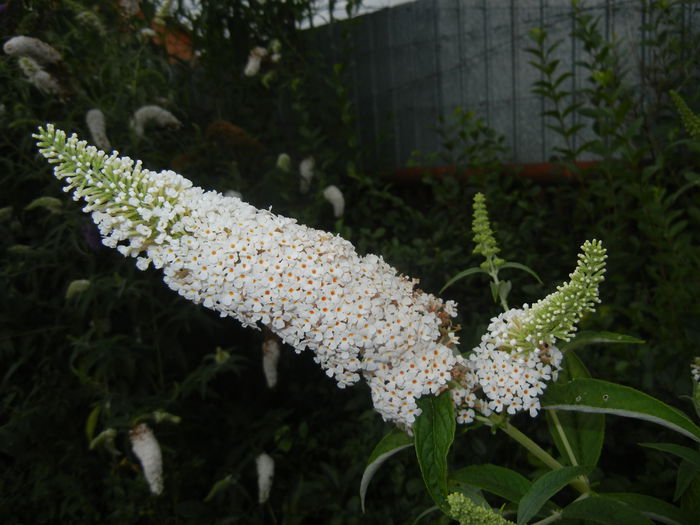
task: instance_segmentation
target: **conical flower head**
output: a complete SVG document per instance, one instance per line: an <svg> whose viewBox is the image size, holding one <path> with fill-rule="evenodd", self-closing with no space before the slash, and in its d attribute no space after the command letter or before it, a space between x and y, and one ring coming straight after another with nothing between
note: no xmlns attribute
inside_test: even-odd
<svg viewBox="0 0 700 525"><path fill-rule="evenodd" d="M75 200L83 199L107 246L116 248L124 255L137 257L137 267L144 269L151 265L163 270L165 284L186 298L239 321L246 326L264 325L299 352L309 347L315 354L315 361L343 387L357 382L362 374L369 383L375 407L385 419L409 428L418 413L416 398L445 388L453 367L461 359L453 354L450 318L456 314L455 305L418 290L414 281L400 275L377 255L358 256L351 244L339 237L297 224L295 220L257 209L239 199L194 187L190 181L171 171L155 173L142 168L140 163L113 154L109 156L73 136L67 139L65 133L48 126L36 135L41 152L55 167L55 175L65 183L64 191L72 191Z"/></svg>

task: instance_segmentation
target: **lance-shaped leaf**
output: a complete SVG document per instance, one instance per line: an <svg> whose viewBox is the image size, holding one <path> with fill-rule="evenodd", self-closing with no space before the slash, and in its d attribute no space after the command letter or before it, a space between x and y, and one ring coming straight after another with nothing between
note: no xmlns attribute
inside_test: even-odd
<svg viewBox="0 0 700 525"><path fill-rule="evenodd" d="M670 443L640 443L641 446L667 452L685 460L686 461L692 464L697 468L700 468L700 452L681 445Z"/></svg>
<svg viewBox="0 0 700 525"><path fill-rule="evenodd" d="M421 398L418 402L422 412L414 424L415 444L416 454L425 485L430 495L437 505L445 512L448 508L446 500L447 494L447 479L448 475L447 460L449 449L454 439L455 427L455 421L453 405L449 390L440 395Z"/></svg>
<svg viewBox="0 0 700 525"><path fill-rule="evenodd" d="M696 441L700 441L700 428L694 423L682 412L642 392L622 385L594 379L575 379L567 383L550 385L541 400L543 409L570 410L584 412L609 414L649 421L664 426Z"/></svg>
<svg viewBox="0 0 700 525"><path fill-rule="evenodd" d="M606 493L600 495L606 498L610 498L626 504L636 509L647 517L661 523L669 525L696 525L698 521L692 519L681 509L660 499L650 496L633 493Z"/></svg>
<svg viewBox="0 0 700 525"><path fill-rule="evenodd" d="M376 445L369 458L362 477L360 485L360 492L361 506L363 513L365 510L365 500L368 486L374 475L382 464L390 457L400 451L413 445L413 439L405 433L395 428L391 431Z"/></svg>
<svg viewBox="0 0 700 525"><path fill-rule="evenodd" d="M592 467L566 467L555 470L546 473L535 480L529 490L522 498L519 503L517 517L518 515L517 525L525 525L540 509L549 499L561 490L574 479L582 475L587 475L592 469Z"/></svg>
<svg viewBox="0 0 700 525"><path fill-rule="evenodd" d="M484 464L482 465L474 465L463 468L455 472L450 475L450 481L458 483L463 483L478 488L496 495L512 502L518 503L531 487L532 482L514 470L499 466L490 464Z"/></svg>
<svg viewBox="0 0 700 525"><path fill-rule="evenodd" d="M623 334L604 331L582 331L577 334L575 338L569 342L562 342L559 346L560 350L565 351L569 351L582 346L597 344L641 344L645 341L635 337Z"/></svg>
<svg viewBox="0 0 700 525"><path fill-rule="evenodd" d="M567 506L564 510L562 517L570 519L581 519L588 523L593 523L605 525L654 525L652 521L641 512L631 506L616 500L607 498L594 496L576 501Z"/></svg>

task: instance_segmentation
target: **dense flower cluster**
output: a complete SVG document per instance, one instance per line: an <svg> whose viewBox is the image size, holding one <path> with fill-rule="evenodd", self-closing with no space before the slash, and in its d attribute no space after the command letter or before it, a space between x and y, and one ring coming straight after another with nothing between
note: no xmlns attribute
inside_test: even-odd
<svg viewBox="0 0 700 525"><path fill-rule="evenodd" d="M527 410L533 418L541 408L539 398L546 387L546 381L556 380L563 356L555 344L558 338L567 341L575 329L575 324L586 311L592 311L594 303L598 302L598 288L604 273L605 251L599 241L587 241L582 247L577 268L570 276L570 281L558 287L557 291L531 306L526 304L520 309L511 309L493 318L480 343L469 356L469 366L459 374L453 374L460 388L452 388L452 398L458 409L458 421L465 424L473 421L477 411L487 416L493 412L499 413L505 410L509 415Z"/></svg>
<svg viewBox="0 0 700 525"><path fill-rule="evenodd" d="M254 207L237 199L193 187L190 181L170 171L155 173L141 168L141 163L101 152L49 126L37 136L42 154L55 164L55 175L66 183L64 191L72 191L76 200L83 198L107 246L116 248L124 255L138 257L137 266L144 270L150 265L163 270L165 283L182 296L240 321L244 326L264 325L299 352L309 347L315 354L315 361L342 387L356 383L363 375L370 386L376 410L386 419L409 429L419 411L415 399L445 389L455 365L464 361L451 350L453 339L450 318L456 314L454 302L444 302L415 288L416 281L403 277L376 255L359 257L349 242L325 232L298 225L296 221Z"/></svg>

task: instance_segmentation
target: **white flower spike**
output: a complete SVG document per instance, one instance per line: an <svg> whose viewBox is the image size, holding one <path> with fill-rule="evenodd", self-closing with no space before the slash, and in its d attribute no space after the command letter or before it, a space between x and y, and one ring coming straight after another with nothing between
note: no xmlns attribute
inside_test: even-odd
<svg viewBox="0 0 700 525"><path fill-rule="evenodd" d="M272 389L276 386L278 377L278 372L277 368L280 355L280 346L278 340L275 336L270 336L265 339L262 345L263 365L263 370L267 386Z"/></svg>
<svg viewBox="0 0 700 525"><path fill-rule="evenodd" d="M345 205L344 197L342 193L338 187L334 185L330 185L323 190L323 195L326 200L332 204L335 218L339 218L343 216Z"/></svg>
<svg viewBox="0 0 700 525"><path fill-rule="evenodd" d="M106 129L105 118L103 113L100 109L94 108L89 110L86 114L85 120L93 142L99 149L107 152L111 150L111 144L107 136Z"/></svg>
<svg viewBox="0 0 700 525"><path fill-rule="evenodd" d="M145 128L149 125L154 125L161 128L165 127L178 128L183 124L169 111L157 105L146 105L135 111L130 123L131 128L137 136L143 136L145 132Z"/></svg>
<svg viewBox="0 0 700 525"><path fill-rule="evenodd" d="M256 459L256 463L258 480L259 504L262 505L268 501L271 491L274 474L274 461L272 457L265 453L261 453Z"/></svg>
<svg viewBox="0 0 700 525"><path fill-rule="evenodd" d="M144 423L135 426L129 433L129 437L134 454L142 465L143 473L152 494L158 495L162 493L163 489L162 456L160 446L149 426Z"/></svg>
<svg viewBox="0 0 700 525"><path fill-rule="evenodd" d="M28 57L21 57L18 62L21 70L30 83L43 93L52 95L63 96L63 90L56 78L42 68L40 64L33 59Z"/></svg>
<svg viewBox="0 0 700 525"><path fill-rule="evenodd" d="M295 220L254 208L245 202L193 186L190 181L171 171L151 172L129 158L119 158L116 152L110 156L49 125L38 133L40 152L55 165L54 174L65 183L64 190L85 201L84 211L92 214L106 245L118 249L123 255L137 257L137 268L146 269L150 264L163 271L166 284L185 298L240 321L245 326L264 325L298 352L310 348L316 361L341 388L356 383L362 375L369 384L374 405L383 418L409 430L418 413L417 398L445 390L454 367L465 360L454 354L451 319L456 314L455 305L416 289L417 282L403 276L376 255L358 256L351 244L337 236L297 224Z"/></svg>
<svg viewBox="0 0 700 525"><path fill-rule="evenodd" d="M62 57L60 53L48 44L36 38L24 36L15 36L3 44L3 51L8 55L18 57L26 57L31 59L43 66L57 63L62 61Z"/></svg>
<svg viewBox="0 0 700 525"><path fill-rule="evenodd" d="M300 184L300 193L307 193L310 187L311 181L314 175L315 164L315 160L312 156L308 156L301 161L299 167L299 172L301 177Z"/></svg>

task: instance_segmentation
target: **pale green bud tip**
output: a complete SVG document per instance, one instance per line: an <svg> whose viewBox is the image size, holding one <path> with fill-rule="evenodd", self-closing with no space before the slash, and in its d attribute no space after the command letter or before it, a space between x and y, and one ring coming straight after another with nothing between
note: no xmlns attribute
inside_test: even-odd
<svg viewBox="0 0 700 525"><path fill-rule="evenodd" d="M478 193L474 196L473 211L473 218L472 229L474 236L475 247L473 253L483 255L488 261L491 260L494 266L500 266L504 261L496 257L500 250L495 239L489 222L488 213L486 206L486 200L483 194Z"/></svg>
<svg viewBox="0 0 700 525"><path fill-rule="evenodd" d="M282 153L278 156L276 165L280 169L286 172L289 172L291 165L291 159L289 155L285 153Z"/></svg>
<svg viewBox="0 0 700 525"><path fill-rule="evenodd" d="M75 296L82 293L88 289L90 285L90 281L85 279L78 279L80 280L75 280L70 283L66 291L65 298L70 299Z"/></svg>
<svg viewBox="0 0 700 525"><path fill-rule="evenodd" d="M450 508L450 516L462 525L514 525L513 522L507 520L495 512L478 505L461 493L452 493L447 496L448 504Z"/></svg>
<svg viewBox="0 0 700 525"><path fill-rule="evenodd" d="M570 281L559 286L556 291L532 306L532 319L524 327L524 332L536 340L547 340L551 342L557 339L568 341L576 330L576 326L585 313L594 311L596 304L600 303L599 294L599 285L604 279L606 252L600 241L594 240L583 243L576 268L570 276Z"/></svg>

